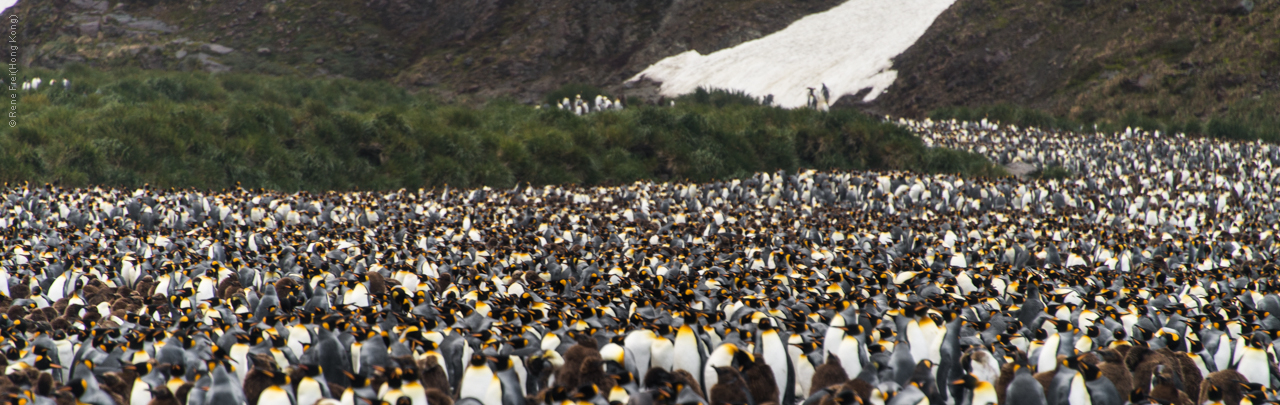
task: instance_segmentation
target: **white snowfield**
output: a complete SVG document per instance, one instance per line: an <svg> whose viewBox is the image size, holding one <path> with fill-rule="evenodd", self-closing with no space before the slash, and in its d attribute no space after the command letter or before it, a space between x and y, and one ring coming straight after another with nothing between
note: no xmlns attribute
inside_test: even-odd
<svg viewBox="0 0 1280 405"><path fill-rule="evenodd" d="M891 67L891 59L904 51L923 35L936 18L956 0L850 0L827 11L807 16L776 33L704 56L692 50L663 59L628 80L634 81L646 78L661 83L661 94L669 97L692 92L698 87L740 90L757 97L773 94L775 104L788 108L806 106L808 87L820 88L824 83L831 89L831 103L843 95L856 93L865 88L873 89L862 100L873 100L892 84L898 74Z"/></svg>

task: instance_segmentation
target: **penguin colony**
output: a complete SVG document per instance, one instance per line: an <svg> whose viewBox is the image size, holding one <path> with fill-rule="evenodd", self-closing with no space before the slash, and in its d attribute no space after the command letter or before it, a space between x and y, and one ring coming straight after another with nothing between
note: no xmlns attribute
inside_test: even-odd
<svg viewBox="0 0 1280 405"><path fill-rule="evenodd" d="M555 105L557 109L570 111L579 116L602 111L613 110L622 110L624 106L619 98L611 100L607 97L598 94L592 101L584 101L580 94L575 96L575 99L571 101L567 97ZM542 108L541 104L538 108Z"/></svg>
<svg viewBox="0 0 1280 405"><path fill-rule="evenodd" d="M24 184L5 187L0 218L0 349L5 370L0 389L15 404L172 405L450 404L487 405L725 404L906 405L1262 404L1280 401L1275 345L1280 334L1280 269L1275 265L1280 151L1273 145L1147 134L1141 131L1104 135L1056 133L984 123L902 121L934 144L978 151L999 160L1061 165L1084 175L1070 180L971 179L900 172L778 172L707 184L640 182L620 187L585 188L564 186L299 194L245 190L74 189Z"/></svg>
<svg viewBox="0 0 1280 405"><path fill-rule="evenodd" d="M43 81L39 77L21 83L21 90L26 91L38 91ZM51 81L51 85L60 86L65 90L69 90L71 84L69 79L62 79L61 81L55 80Z"/></svg>

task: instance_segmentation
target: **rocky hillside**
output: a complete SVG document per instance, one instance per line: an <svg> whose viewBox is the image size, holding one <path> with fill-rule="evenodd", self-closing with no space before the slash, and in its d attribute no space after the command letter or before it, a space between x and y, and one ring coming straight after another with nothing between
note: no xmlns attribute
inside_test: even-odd
<svg viewBox="0 0 1280 405"><path fill-rule="evenodd" d="M1033 107L1086 122L1129 114L1169 120L1205 119L1239 110L1238 115L1275 113L1280 85L1280 0L1208 0L1186 1L1150 0L960 0L938 18L932 27L915 45L894 61L900 79L869 108L897 115L920 116L936 108L952 106L976 106L1004 103Z"/></svg>
<svg viewBox="0 0 1280 405"><path fill-rule="evenodd" d="M661 58L690 49L711 52L777 31L802 16L831 8L841 0L541 0L535 1L489 0L21 0L9 11L24 18L24 41L32 51L23 57L31 64L54 69L75 61L103 67L132 67L155 69L264 72L274 74L332 75L364 79L388 79L412 89L428 89L444 95L509 96L529 102L566 83L617 84Z"/></svg>
<svg viewBox="0 0 1280 405"><path fill-rule="evenodd" d="M177 70L242 71L290 75L388 79L412 91L427 90L451 99L480 100L506 95L528 103L567 83L584 83L622 92L621 82L659 59L693 48L705 54L775 32L804 15L829 9L843 0L311 0L21 0L10 12L23 16L22 33L28 63L54 69L75 61L95 66ZM900 79L873 104L858 106L874 112L917 117L940 107L1009 104L1032 107L1085 122L1135 115L1156 119L1201 120L1224 114L1244 116L1273 113L1280 100L1280 0L1030 0L957 0L915 45L894 61ZM645 95L645 89L628 89L626 94Z"/></svg>

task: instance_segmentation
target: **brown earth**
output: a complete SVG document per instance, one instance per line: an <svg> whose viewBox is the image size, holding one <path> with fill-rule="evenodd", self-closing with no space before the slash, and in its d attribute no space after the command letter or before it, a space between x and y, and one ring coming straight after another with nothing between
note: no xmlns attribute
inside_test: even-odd
<svg viewBox="0 0 1280 405"><path fill-rule="evenodd" d="M387 79L409 88L430 90L449 98L460 95L481 99L507 95L528 103L569 82L614 87L659 59L691 49L707 53L773 33L803 16L837 6L841 0L571 0L313 0L309 1L261 0L51 0L22 0L7 13L22 16L26 63L54 69L75 62L101 67L136 67L146 69L195 69Z"/></svg>
<svg viewBox="0 0 1280 405"><path fill-rule="evenodd" d="M977 106L1006 103L1039 109L1088 121L1107 117L1119 111L1134 112L1153 117L1205 118L1225 111L1229 106L1256 98L1273 97L1280 86L1280 1L1201 0L1194 1L1142 0L960 0L942 15L915 45L894 60L900 76L896 83L867 109L897 115L920 116L936 108L951 106Z"/></svg>

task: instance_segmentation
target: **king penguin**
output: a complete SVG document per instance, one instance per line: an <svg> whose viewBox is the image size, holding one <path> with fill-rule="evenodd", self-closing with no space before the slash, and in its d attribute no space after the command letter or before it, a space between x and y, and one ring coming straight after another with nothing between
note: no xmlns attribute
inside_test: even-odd
<svg viewBox="0 0 1280 405"><path fill-rule="evenodd" d="M760 331L761 351L764 362L772 369L779 391L779 404L794 404L795 392L795 379L794 366L791 361L785 343L779 332L774 326L771 318L761 319L758 325Z"/></svg>
<svg viewBox="0 0 1280 405"><path fill-rule="evenodd" d="M848 331L841 331L838 335L842 338L835 342L838 346L835 347L835 353L844 369L846 374L851 378L861 374L864 359L867 355L864 347L858 339L857 335L862 333L863 328L860 324L849 327L841 327ZM829 331L827 336L832 336ZM841 315L836 318L841 319Z"/></svg>
<svg viewBox="0 0 1280 405"><path fill-rule="evenodd" d="M1007 387L1005 396L1008 404L1025 405L1047 405L1043 387L1033 376L1030 368L1023 363L1014 364L1014 377ZM1015 398L1019 400L1014 401Z"/></svg>
<svg viewBox="0 0 1280 405"><path fill-rule="evenodd" d="M994 386L988 381L979 380L974 374L966 374L962 379L952 382L953 385L963 389L963 393L956 398L955 404L960 405L985 405L989 403L995 404L999 403L997 394Z"/></svg>
<svg viewBox="0 0 1280 405"><path fill-rule="evenodd" d="M1256 335L1244 338L1247 342L1233 368L1235 369L1246 378L1248 382L1270 386L1272 377L1270 364L1268 358L1268 354L1263 345L1261 338Z"/></svg>
<svg viewBox="0 0 1280 405"><path fill-rule="evenodd" d="M704 357L702 344L693 327L698 324L698 317L693 313L685 313L684 322L677 330L673 349L674 359L674 365L673 370L684 370L697 378L700 385L707 388L703 376L703 361Z"/></svg>
<svg viewBox="0 0 1280 405"><path fill-rule="evenodd" d="M1109 379L1102 377L1101 370L1098 366L1089 363L1085 361L1079 361L1079 367L1080 373L1084 380L1092 405L1123 405L1124 402L1115 386Z"/></svg>

